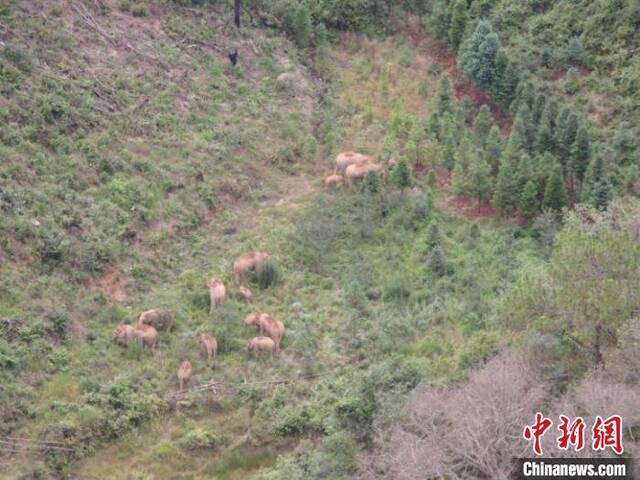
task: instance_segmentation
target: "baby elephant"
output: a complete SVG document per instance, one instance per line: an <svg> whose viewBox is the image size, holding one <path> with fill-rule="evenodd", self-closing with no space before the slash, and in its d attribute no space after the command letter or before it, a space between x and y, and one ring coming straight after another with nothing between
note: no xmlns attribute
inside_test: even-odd
<svg viewBox="0 0 640 480"><path fill-rule="evenodd" d="M189 380L191 376L192 370L191 364L188 360L184 360L181 364L178 370L177 374L180 386L180 391L184 390L184 386Z"/></svg>
<svg viewBox="0 0 640 480"><path fill-rule="evenodd" d="M221 279L215 278L210 278L206 283L206 287L210 288L209 289L210 299L210 314L213 313L214 309L218 308L226 297L226 289L224 284Z"/></svg>
<svg viewBox="0 0 640 480"><path fill-rule="evenodd" d="M257 358L260 352L270 352L272 357L276 347L275 341L268 337L260 336L252 339L248 342L247 347L248 352L253 352L254 357Z"/></svg>
<svg viewBox="0 0 640 480"><path fill-rule="evenodd" d="M207 361L215 360L216 355L218 346L216 338L210 335L202 333L199 338L199 341L201 349L201 353L204 357L206 354Z"/></svg>
<svg viewBox="0 0 640 480"><path fill-rule="evenodd" d="M252 292L248 288L243 286L239 286L238 290L238 294L240 298L248 304L252 304Z"/></svg>

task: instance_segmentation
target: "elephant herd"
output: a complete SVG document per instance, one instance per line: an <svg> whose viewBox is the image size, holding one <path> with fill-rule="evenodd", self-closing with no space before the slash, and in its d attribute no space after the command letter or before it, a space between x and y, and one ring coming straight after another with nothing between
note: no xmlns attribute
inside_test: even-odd
<svg viewBox="0 0 640 480"><path fill-rule="evenodd" d="M336 158L336 163L334 173L325 179L325 185L329 187L333 187L341 185L345 183L349 186L353 186L357 182L365 178L370 171L380 175L384 169L382 165L375 163L371 157L357 152L342 152Z"/></svg>
<svg viewBox="0 0 640 480"><path fill-rule="evenodd" d="M170 332L172 325L172 316L170 312L157 309L152 309L141 313L135 325L121 324L116 327L113 334L113 342L127 347L131 342L139 342L142 346L152 349L158 347L159 337L159 330ZM283 322L270 314L253 312L244 319L245 327L255 327L260 334L247 342L247 351L256 358L262 352L266 352L272 355L280 350L280 345L285 332L285 328ZM252 304L252 294L249 289L241 284L250 272L254 271L270 256L264 252L251 252L238 257L233 264L233 275L238 297L248 304ZM220 278L210 278L204 285L209 289L210 303L210 314L219 307L227 296L227 289ZM206 333L201 333L198 339L201 354L209 362L215 359L218 347L217 341L215 337ZM183 360L180 365L177 374L181 391L188 382L192 373L192 364L187 360Z"/></svg>

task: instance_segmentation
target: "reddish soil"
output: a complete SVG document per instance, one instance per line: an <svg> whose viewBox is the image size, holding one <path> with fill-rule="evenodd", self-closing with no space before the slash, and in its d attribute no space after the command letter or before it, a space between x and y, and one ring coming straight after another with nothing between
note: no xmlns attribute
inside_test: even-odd
<svg viewBox="0 0 640 480"><path fill-rule="evenodd" d="M437 186L440 188L445 188L449 186L450 182L450 173L447 169L443 168L438 170L436 174Z"/></svg>
<svg viewBox="0 0 640 480"><path fill-rule="evenodd" d="M127 300L128 296L126 292L124 280L120 276L112 267L107 267L101 276L96 279L90 279L86 284L86 288L91 292L95 292L101 290L113 301L118 302L123 302Z"/></svg>
<svg viewBox="0 0 640 480"><path fill-rule="evenodd" d="M470 98L474 105L478 107L485 104L489 107L493 116L500 127L503 134L506 135L510 130L512 121L507 114L500 109L485 91L475 86L464 74L457 66L456 57L448 48L445 44L427 36L422 26L418 24L412 24L407 27L405 32L410 40L415 49L427 52L430 57L437 62L443 72L447 72L450 76L454 85L454 91L456 98L460 99L466 96Z"/></svg>
<svg viewBox="0 0 640 480"><path fill-rule="evenodd" d="M494 216L496 212L487 201L481 201L481 202L461 196L457 196L449 201L449 205L455 209L460 214L464 216L470 221L474 221L480 218Z"/></svg>

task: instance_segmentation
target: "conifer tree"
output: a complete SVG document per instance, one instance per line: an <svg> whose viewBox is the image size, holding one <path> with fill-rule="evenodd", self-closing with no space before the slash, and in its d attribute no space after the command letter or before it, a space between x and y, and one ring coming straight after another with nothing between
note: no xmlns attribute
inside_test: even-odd
<svg viewBox="0 0 640 480"><path fill-rule="evenodd" d="M443 252L441 246L438 245L432 249L429 253L427 257L427 267L429 272L434 276L439 278L445 276L448 272L447 262Z"/></svg>
<svg viewBox="0 0 640 480"><path fill-rule="evenodd" d="M563 108L558 116L556 123L555 136L556 150L563 165L567 164L571 149L577 135L578 125L577 116L567 108Z"/></svg>
<svg viewBox="0 0 640 480"><path fill-rule="evenodd" d="M515 97L513 101L510 106L510 110L516 115L522 104L524 104L531 110L534 104L535 96L534 88L533 84L529 78L522 78L518 84L515 93Z"/></svg>
<svg viewBox="0 0 640 480"><path fill-rule="evenodd" d="M446 114L453 112L453 89L451 81L448 75L443 75L439 83L438 89L436 95L436 110L441 117Z"/></svg>
<svg viewBox="0 0 640 480"><path fill-rule="evenodd" d="M527 104L523 102L519 108L513 124L513 130L517 131L522 141L523 146L526 150L531 152L533 149L533 145L535 137L535 132L530 110Z"/></svg>
<svg viewBox="0 0 640 480"><path fill-rule="evenodd" d="M435 110L429 117L427 124L427 130L432 138L434 138L439 141L443 140L442 139L441 130L441 122L439 113Z"/></svg>
<svg viewBox="0 0 640 480"><path fill-rule="evenodd" d="M489 22L485 20L480 20L477 25L475 30L468 40L463 43L460 49L459 60L459 66L466 74L470 76L477 85L483 88L489 89L493 84L498 72L496 70L496 59L501 47L500 42Z"/></svg>
<svg viewBox="0 0 640 480"><path fill-rule="evenodd" d="M471 161L471 145L469 139L465 136L459 142L455 155L455 163L452 175L452 186L455 193L462 195L469 195L470 181L469 168Z"/></svg>
<svg viewBox="0 0 640 480"><path fill-rule="evenodd" d="M604 174L604 162L602 156L596 156L591 162L586 174L582 190L582 201L600 210L604 210L612 198L614 193L613 187Z"/></svg>
<svg viewBox="0 0 640 480"><path fill-rule="evenodd" d="M518 186L521 191L527 182L536 178L536 167L533 159L527 152L523 151L520 156L517 166L517 176Z"/></svg>
<svg viewBox="0 0 640 480"><path fill-rule="evenodd" d="M508 109L514 100L519 82L519 75L514 63L509 60L503 49L500 49L496 55L495 68L495 78L491 90L493 97L496 101L503 109Z"/></svg>
<svg viewBox="0 0 640 480"><path fill-rule="evenodd" d="M430 250L437 246L441 245L442 238L438 224L435 222L431 222L428 232L427 239L427 245Z"/></svg>
<svg viewBox="0 0 640 480"><path fill-rule="evenodd" d="M411 184L411 174L409 169L405 161L401 160L393 169L391 175L391 181L401 189L408 188Z"/></svg>
<svg viewBox="0 0 640 480"><path fill-rule="evenodd" d="M443 160L443 164L450 172L454 169L456 161L456 144L455 139L453 134L451 134L446 137L443 146L442 144Z"/></svg>
<svg viewBox="0 0 640 480"><path fill-rule="evenodd" d="M520 133L519 129L513 128L512 129L507 142L506 146L503 152L503 156L506 156L516 164L519 161L521 153L526 150L525 148L525 144Z"/></svg>
<svg viewBox="0 0 640 480"><path fill-rule="evenodd" d="M569 167L573 176L580 182L582 182L590 160L591 154L590 140L586 128L580 127L577 132L575 140L571 148L570 155Z"/></svg>
<svg viewBox="0 0 640 480"><path fill-rule="evenodd" d="M310 13L308 8L305 4L301 3L296 9L294 13L293 24L293 29L296 45L302 49L309 47L313 31L313 25Z"/></svg>
<svg viewBox="0 0 640 480"><path fill-rule="evenodd" d="M519 207L522 214L527 218L531 218L538 212L538 185L532 180L528 180L525 184L520 195L519 202Z"/></svg>
<svg viewBox="0 0 640 480"><path fill-rule="evenodd" d="M495 125L491 127L491 128L487 137L485 148L485 160L490 167L492 176L497 174L500 162L500 157L502 153L502 143L499 126Z"/></svg>
<svg viewBox="0 0 640 480"><path fill-rule="evenodd" d="M533 121L536 126L538 125L540 121L547 104L547 96L545 93L539 92L535 99L534 106L532 111L532 115Z"/></svg>
<svg viewBox="0 0 640 480"><path fill-rule="evenodd" d="M447 2L435 2L432 15L428 16L431 29L436 35L440 39L448 40L449 30L450 32L451 16L451 10Z"/></svg>
<svg viewBox="0 0 640 480"><path fill-rule="evenodd" d="M509 155L503 155L497 179L493 200L494 207L503 213L510 213L517 207L519 198L519 185L517 171L517 167L513 158Z"/></svg>
<svg viewBox="0 0 640 480"><path fill-rule="evenodd" d="M555 146L554 137L549 123L543 115L539 124L534 144L534 150L541 153L554 151Z"/></svg>
<svg viewBox="0 0 640 480"><path fill-rule="evenodd" d="M548 120L551 131L554 132L559 111L559 105L557 100L555 97L551 97L548 101L546 105L545 110Z"/></svg>
<svg viewBox="0 0 640 480"><path fill-rule="evenodd" d="M491 199L492 191L491 168L485 160L483 156L479 154L473 154L470 162L468 174L469 179L468 184L468 195L480 201Z"/></svg>
<svg viewBox="0 0 640 480"><path fill-rule="evenodd" d="M437 182L437 178L434 170L432 169L428 172L427 179L427 185L432 188L436 186Z"/></svg>
<svg viewBox="0 0 640 480"><path fill-rule="evenodd" d="M467 0L456 0L453 5L451 16L451 24L449 30L449 42L454 52L457 52L463 38L468 19L467 4Z"/></svg>
<svg viewBox="0 0 640 480"><path fill-rule="evenodd" d="M568 199L563 179L562 168L560 164L556 162L550 172L546 182L543 203L543 208L558 211L567 206Z"/></svg>
<svg viewBox="0 0 640 480"><path fill-rule="evenodd" d="M476 140L476 143L484 147L487 141L489 132L492 126L493 120L489 107L484 103L480 108L474 122L474 128Z"/></svg>

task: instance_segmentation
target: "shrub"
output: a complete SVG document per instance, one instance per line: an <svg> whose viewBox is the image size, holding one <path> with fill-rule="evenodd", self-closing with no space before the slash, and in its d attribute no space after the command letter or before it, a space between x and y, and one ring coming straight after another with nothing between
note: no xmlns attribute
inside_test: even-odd
<svg viewBox="0 0 640 480"><path fill-rule="evenodd" d="M411 287L405 275L398 275L391 279L385 288L383 296L385 301L395 301L401 303L407 302L411 295Z"/></svg>
<svg viewBox="0 0 640 480"><path fill-rule="evenodd" d="M181 447L187 450L213 450L219 445L220 441L216 435L209 431L199 428L195 428L185 435L180 442Z"/></svg>
<svg viewBox="0 0 640 480"><path fill-rule="evenodd" d="M376 193L380 191L380 181L379 177L377 173L370 170L365 177L363 184L363 191L370 193Z"/></svg>
<svg viewBox="0 0 640 480"><path fill-rule="evenodd" d="M61 339L66 339L69 330L70 318L66 312L53 312L46 315L46 319L50 325L49 329L51 333Z"/></svg>
<svg viewBox="0 0 640 480"><path fill-rule="evenodd" d="M69 241L63 232L56 230L47 230L42 236L38 250L38 254L42 263L49 265L55 265L62 262L68 252L69 246Z"/></svg>
<svg viewBox="0 0 640 480"><path fill-rule="evenodd" d="M133 7L131 11L132 15L135 17L144 17L147 15L147 11L145 6L141 5L136 5L138 6Z"/></svg>
<svg viewBox="0 0 640 480"><path fill-rule="evenodd" d="M300 408L293 409L289 408L285 408L285 412L281 419L274 427L274 434L278 436L294 436L311 433L324 433L324 427L320 421L312 413L308 405Z"/></svg>
<svg viewBox="0 0 640 480"><path fill-rule="evenodd" d="M215 188L207 183L199 183L197 187L199 198L206 204L209 209L215 209L218 203L218 201Z"/></svg>
<svg viewBox="0 0 640 480"><path fill-rule="evenodd" d="M260 288L265 289L275 286L280 282L281 278L280 270L272 259L268 259L263 262L257 267L254 280Z"/></svg>
<svg viewBox="0 0 640 480"><path fill-rule="evenodd" d="M33 62L30 54L21 48L17 46L13 45L6 45L2 52L6 59L8 60L20 70L25 73L29 73L33 66Z"/></svg>

